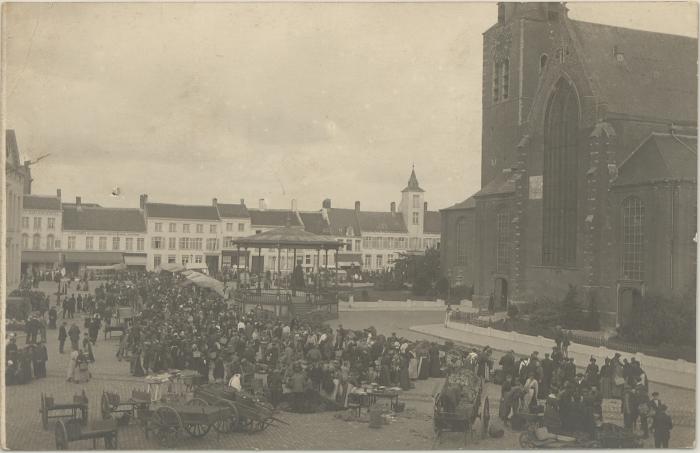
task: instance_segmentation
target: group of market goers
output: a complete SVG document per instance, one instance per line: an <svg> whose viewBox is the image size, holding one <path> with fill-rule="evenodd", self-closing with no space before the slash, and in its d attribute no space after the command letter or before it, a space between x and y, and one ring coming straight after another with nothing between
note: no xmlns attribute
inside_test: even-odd
<svg viewBox="0 0 700 453"><path fill-rule="evenodd" d="M263 388L274 406L284 402L296 411L315 410L306 406L308 402L321 400L325 407L347 406L355 388L372 383L389 388L396 387L407 390L412 387L412 380L440 376L446 355L436 343L411 342L393 334L389 336L381 335L372 327L357 332L340 326L335 330L321 323L295 318L285 323L259 308L247 314L238 313L219 297L209 291L179 284L178 277L167 274L152 275L135 283L143 297L143 308L133 319L120 350L121 356L131 355L131 374L138 376L170 369L188 369L197 371L203 381L228 383L250 391Z"/></svg>
<svg viewBox="0 0 700 453"><path fill-rule="evenodd" d="M509 351L500 359L502 384L501 391L502 397L498 416L505 422L511 421L520 413L544 413L544 425L553 433L567 433L582 432L594 435L596 428L602 424L603 410L603 399L612 399L621 401L624 428L631 432L639 430L643 438L648 438L650 430L654 432L655 446L668 447L672 422L665 405L660 402L658 391L649 395L648 379L639 362L634 358L621 360L620 354L616 353L613 358L606 358L603 366L599 367L595 358L591 357L583 373L578 373L574 360L561 345L554 347L552 353L546 353L542 360L536 351L528 357L516 358L513 351Z"/></svg>

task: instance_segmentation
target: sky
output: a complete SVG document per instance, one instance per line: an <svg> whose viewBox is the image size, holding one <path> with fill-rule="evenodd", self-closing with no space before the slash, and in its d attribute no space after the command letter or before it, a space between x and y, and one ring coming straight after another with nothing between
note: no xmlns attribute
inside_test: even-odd
<svg viewBox="0 0 700 453"><path fill-rule="evenodd" d="M496 3L239 3L177 4L5 3L3 16L5 128L15 129L22 160L51 154L32 167L35 194L54 194L59 187L66 202L80 195L84 201L119 207L138 207L139 194L146 193L151 201L199 204L244 200L252 208L264 197L271 208L288 208L294 198L301 210L318 210L324 198L331 198L334 207L352 207L357 199L365 210L388 210L391 201L399 201L413 164L431 210L444 208L467 198L480 188L482 33L497 20ZM568 3L572 19L697 37L697 8L687 3ZM116 186L122 191L119 197L110 196Z"/></svg>

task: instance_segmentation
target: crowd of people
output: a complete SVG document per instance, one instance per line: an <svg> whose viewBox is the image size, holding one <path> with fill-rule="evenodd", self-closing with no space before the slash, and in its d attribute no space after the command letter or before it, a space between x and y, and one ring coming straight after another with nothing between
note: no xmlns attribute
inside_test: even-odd
<svg viewBox="0 0 700 453"><path fill-rule="evenodd" d="M538 352L520 358L511 350L498 359L498 370L491 347L465 349L435 343L410 341L394 334L384 336L371 327L360 331L328 326L303 317L282 321L260 307L248 313L242 313L214 292L191 285L177 275L164 273L137 273L104 282L95 289L94 295L57 296L57 303L48 310L48 327L40 314L27 321L27 347L20 350L13 336L6 347L8 384L46 376L46 330L58 329L59 353L64 354L66 341L70 341L70 358L66 379L72 382L84 382L90 379L89 365L95 361L92 347L96 345L101 325L110 325L120 307L131 307L135 315L129 319L117 353L118 359L129 358L131 375L140 376L174 369L195 371L202 381L225 383L240 390L263 391L275 407L283 403L291 410L303 412L318 409L312 402L321 401L328 407L345 407L352 401L355 389L371 384L409 390L414 380L440 376L450 367L471 369L485 381L494 381L501 385L499 416L505 423L514 423L520 413L541 413L550 432L593 432L603 413L603 399L621 400L624 427L647 438L652 431L657 446L667 446L673 424L656 392L649 395L649 383L641 365L634 357L629 361L616 354L600 366L592 356L582 373L577 371L577 365L568 350L570 339L563 331L555 337L556 346L541 358ZM85 318L84 333L73 319L77 312Z"/></svg>
<svg viewBox="0 0 700 453"><path fill-rule="evenodd" d="M325 402L346 405L354 389L367 382L387 387L411 388L411 380L439 375L444 354L436 344L410 342L395 335L381 335L373 328L357 331L347 330L341 326L334 330L320 323L297 318L282 322L261 309L241 314L214 293L191 286L182 286L174 275L162 274L149 276L135 283L141 296L141 310L133 319L118 354L131 357L131 373L136 376L172 369L187 369L197 371L204 381L230 382L243 388L252 388L258 375L274 406L288 398L294 410L305 411L304 402L312 398L301 398L310 392L321 396Z"/></svg>

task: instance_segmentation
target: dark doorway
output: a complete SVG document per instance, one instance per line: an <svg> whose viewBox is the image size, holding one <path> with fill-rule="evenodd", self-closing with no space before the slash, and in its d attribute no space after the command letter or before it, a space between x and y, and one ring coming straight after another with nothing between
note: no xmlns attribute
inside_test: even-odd
<svg viewBox="0 0 700 453"><path fill-rule="evenodd" d="M218 272L219 266L219 257L217 256L207 256L205 257L206 261L206 264L210 275L212 275Z"/></svg>
<svg viewBox="0 0 700 453"><path fill-rule="evenodd" d="M264 269L264 257L262 256L257 256L253 255L252 257L251 264L251 272L254 274L262 274Z"/></svg>
<svg viewBox="0 0 700 453"><path fill-rule="evenodd" d="M494 286L494 304L493 311L503 311L507 310L508 304L508 281L504 278L496 278Z"/></svg>
<svg viewBox="0 0 700 453"><path fill-rule="evenodd" d="M641 298L641 294L639 290L635 288L621 288L618 300L618 322L621 328L625 327L631 316L636 305Z"/></svg>

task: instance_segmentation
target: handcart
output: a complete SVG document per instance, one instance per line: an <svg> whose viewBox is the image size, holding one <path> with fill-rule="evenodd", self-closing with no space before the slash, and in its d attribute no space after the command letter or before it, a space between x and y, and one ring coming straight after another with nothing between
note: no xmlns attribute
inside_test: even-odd
<svg viewBox="0 0 700 453"><path fill-rule="evenodd" d="M207 404L217 406L222 406L230 408L230 415L227 421L213 425L217 431L226 433L239 429L252 433L264 430L275 422L286 424L286 422L275 417L273 408L267 403L241 391L219 384L209 384L198 387L194 392L195 399Z"/></svg>
<svg viewBox="0 0 700 453"><path fill-rule="evenodd" d="M130 399L122 400L119 394L113 392L103 391L101 399L101 414L104 421L113 418L113 414L119 413L123 414L122 417L135 418L142 412L147 410L151 402L150 395L146 392L133 389Z"/></svg>
<svg viewBox="0 0 700 453"><path fill-rule="evenodd" d="M468 445L469 437L473 435L473 425L477 417L482 419L482 434L487 434L490 417L490 409L488 397L484 399L481 415L479 411L482 405L482 382L474 372L466 367L450 371L438 392L434 395L434 414L433 418L434 438L434 446L440 443L442 434L446 432L453 432L464 433L464 445Z"/></svg>
<svg viewBox="0 0 700 453"><path fill-rule="evenodd" d="M152 431L161 445L165 447L173 447L180 441L183 431L188 433L191 437L198 438L205 436L211 429L215 425L221 421L230 418L230 411L227 407L202 405L200 400L195 399L185 404L180 403L154 404L149 408L150 415L145 424L145 434L147 439Z"/></svg>

